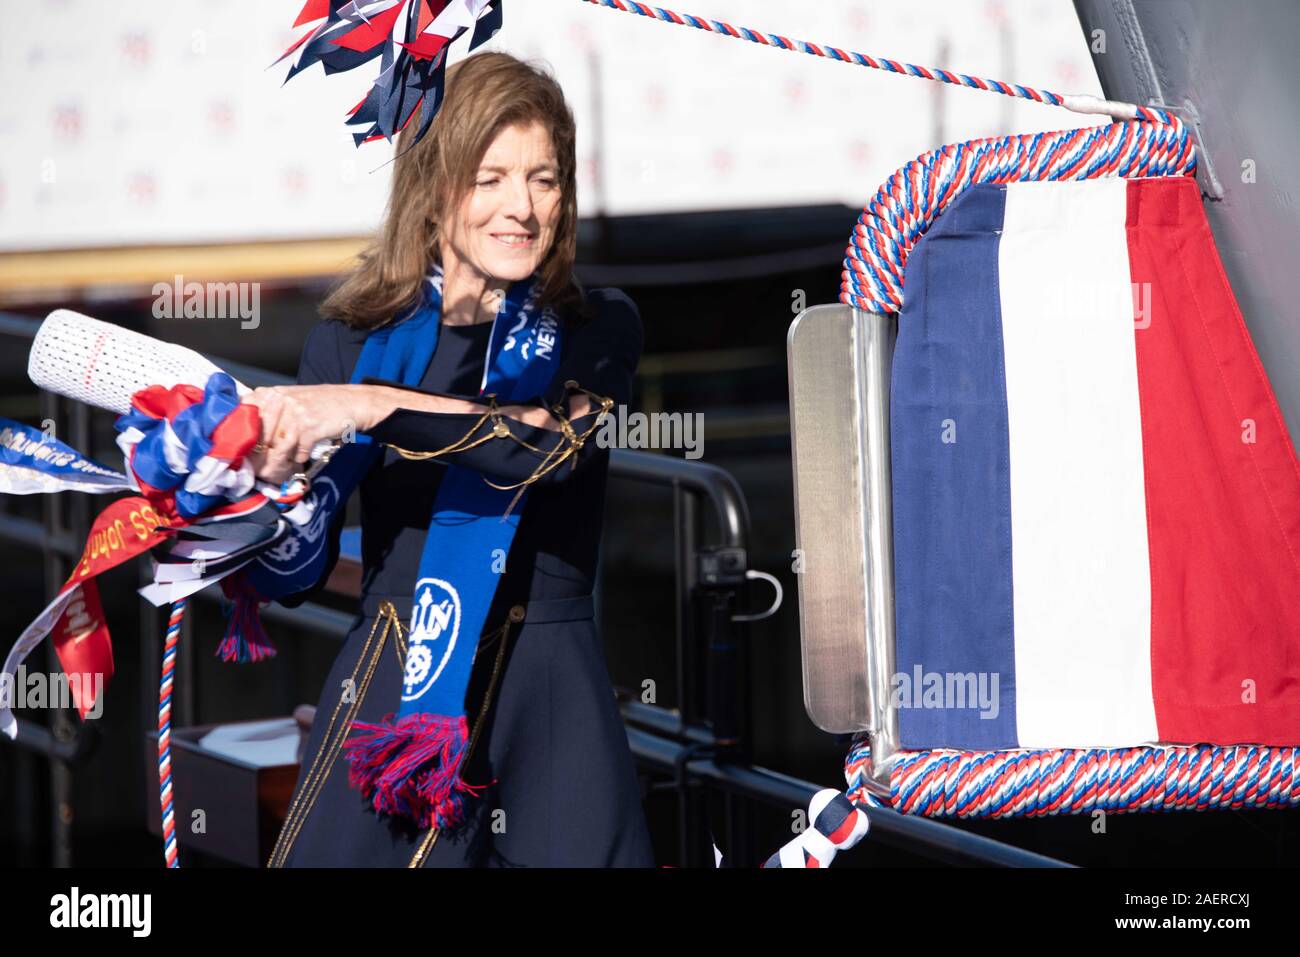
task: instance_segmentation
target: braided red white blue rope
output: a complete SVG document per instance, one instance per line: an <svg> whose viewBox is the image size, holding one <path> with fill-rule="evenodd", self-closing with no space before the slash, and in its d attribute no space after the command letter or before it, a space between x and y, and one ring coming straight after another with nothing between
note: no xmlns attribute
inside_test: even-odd
<svg viewBox="0 0 1300 957"><path fill-rule="evenodd" d="M179 867L174 811L171 766L171 712L174 670L180 631L187 607L187 599L181 599L173 604L163 648L159 692L158 725L158 762L160 807L165 861L168 868Z"/></svg>
<svg viewBox="0 0 1300 957"><path fill-rule="evenodd" d="M1199 745L1111 749L1063 749L977 752L952 750L899 752L890 777L890 805L902 813L939 817L1039 817L1093 812L1126 813L1159 811L1294 807L1300 804L1300 748L1283 747ZM874 805L879 803L866 789L872 766L869 741L862 735L850 750L845 767L850 799Z"/></svg>
<svg viewBox="0 0 1300 957"><path fill-rule="evenodd" d="M893 174L863 211L845 252L840 301L866 311L898 312L903 302L902 276L908 253L926 229L959 193L971 184L1039 180L1188 175L1195 170L1194 148L1183 124L1172 114L1153 108L1055 92L891 60L781 36L627 0L583 0L599 6L772 47L880 70L1014 97L1083 113L1105 115L1128 122L1049 133L972 140L927 152Z"/></svg>
<svg viewBox="0 0 1300 957"><path fill-rule="evenodd" d="M972 184L1049 179L1089 179L1097 177L1187 175L1195 170L1195 156L1187 132L1177 117L1156 108L1104 100L1088 95L1066 94L873 56L627 0L583 0L600 7L767 46L883 71L1013 97L1082 113L1105 115L1128 123L1026 136L973 140L926 153L894 174L863 211L845 254L840 300L867 311L896 312L902 306L902 274L908 253L928 225L960 191ZM385 44L382 31L362 30L360 9L319 0L309 0L297 23L325 17L327 21L302 40L310 40L294 72L321 58L336 72L353 68L381 54L405 63L414 47ZM411 29L438 43L419 51L414 64L437 73L416 85L425 94L441 75L446 39L426 34L454 12L456 29L462 32L480 16L485 3L462 0L464 8L453 12L444 0L420 0L406 6L396 1L383 7L384 24L391 27L405 9ZM395 70L385 69L367 101L368 109L351 120L375 124L359 141L390 135L406 123L393 112ZM478 22L471 50L501 25L499 0L490 19ZM365 34L341 52L325 42L325 36L345 38ZM421 135L437 113L436 95L423 112ZM404 109L412 113L419 104L413 95Z"/></svg>
<svg viewBox="0 0 1300 957"><path fill-rule="evenodd" d="M691 27L724 36L745 40L774 48L803 53L879 70L1021 98L1049 105L1066 106L1071 97L1019 85L875 57L834 47L762 32L745 27L737 27L723 21L682 14L660 7L622 0L584 0L592 4L669 23Z"/></svg>
<svg viewBox="0 0 1300 957"><path fill-rule="evenodd" d="M1194 148L1185 126L1172 114L1144 108L1147 119L1065 131L982 139L947 145L921 155L891 176L861 213L845 255L840 301L866 311L899 312L903 302L903 276L908 254L936 218L967 187L978 183L1192 175L1196 164Z"/></svg>
<svg viewBox="0 0 1300 957"><path fill-rule="evenodd" d="M159 691L158 724L158 759L160 818L163 835L165 863L168 868L179 867L173 796L171 765L171 711L175 666L180 632L187 608L187 599L182 598L173 603L162 651ZM255 610L250 618L246 607L241 628L231 628L217 652L226 660L257 661L274 655L274 649L259 626ZM299 503L309 489L309 483L302 477L296 476L281 485L279 492L271 501L283 511ZM232 614L232 625L236 619L237 612Z"/></svg>

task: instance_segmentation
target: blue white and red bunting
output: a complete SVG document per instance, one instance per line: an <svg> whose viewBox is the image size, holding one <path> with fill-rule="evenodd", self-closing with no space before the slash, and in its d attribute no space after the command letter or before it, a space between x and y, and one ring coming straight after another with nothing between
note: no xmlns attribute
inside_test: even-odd
<svg viewBox="0 0 1300 957"><path fill-rule="evenodd" d="M896 651L889 698L899 714L899 743L907 750L1120 749L1151 745L1294 746L1300 742L1300 591L1300 461L1217 254L1197 184L1186 176L973 185L951 204L911 252L890 384Z"/></svg>
<svg viewBox="0 0 1300 957"><path fill-rule="evenodd" d="M419 113L419 124L412 145L425 136L442 103L448 47L471 28L470 51L495 35L502 25L502 0L489 4L489 0L354 0L344 3L339 0L308 0L293 26L299 26L323 20L282 54L277 63L297 53L285 81L318 62L327 74L349 71L379 58L379 73L367 96L350 111L347 125L365 128L353 134L356 145L382 138L390 140Z"/></svg>

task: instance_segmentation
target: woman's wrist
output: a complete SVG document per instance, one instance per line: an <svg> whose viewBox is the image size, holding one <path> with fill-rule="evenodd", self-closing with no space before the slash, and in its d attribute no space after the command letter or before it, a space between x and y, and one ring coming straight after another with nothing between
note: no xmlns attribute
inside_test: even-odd
<svg viewBox="0 0 1300 957"><path fill-rule="evenodd" d="M374 427L398 409L440 413L471 414L481 414L485 408L469 401L411 390L372 384L356 386L361 391L364 426L359 426L361 431Z"/></svg>
<svg viewBox="0 0 1300 957"><path fill-rule="evenodd" d="M487 411L487 404L478 402L388 386L370 384L354 387L362 390L365 426L358 426L361 431L375 426L399 409L438 413L480 415ZM559 421L544 407L516 404L499 406L499 411L507 417L534 427L557 431L561 429ZM584 395L570 401L570 419L589 413L591 406Z"/></svg>

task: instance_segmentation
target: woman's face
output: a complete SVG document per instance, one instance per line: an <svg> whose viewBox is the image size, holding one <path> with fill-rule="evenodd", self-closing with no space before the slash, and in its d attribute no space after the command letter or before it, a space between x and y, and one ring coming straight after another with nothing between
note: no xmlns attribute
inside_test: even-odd
<svg viewBox="0 0 1300 957"><path fill-rule="evenodd" d="M528 277L539 267L551 245L560 211L561 192L558 165L549 133L540 122L505 127L490 144L482 160L474 184L441 233L443 267L449 273L463 266L487 280L519 281Z"/></svg>

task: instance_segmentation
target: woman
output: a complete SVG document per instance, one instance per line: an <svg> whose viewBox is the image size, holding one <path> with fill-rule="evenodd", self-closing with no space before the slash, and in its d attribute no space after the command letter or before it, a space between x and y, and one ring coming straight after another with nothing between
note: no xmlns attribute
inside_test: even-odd
<svg viewBox="0 0 1300 957"><path fill-rule="evenodd" d="M600 411L628 401L643 339L638 310L618 289L582 290L572 277L577 226L573 119L558 84L543 72L504 53L477 54L448 68L445 100L428 134L408 152L411 127L400 138L386 223L358 267L330 294L303 350L297 386L257 389L249 399L262 409L264 457L258 475L277 482L300 470L314 444L356 430L383 447L360 481L363 563L362 612L324 685L290 812L269 866L651 866L653 861L633 763L609 681L591 605L609 454L592 436ZM483 603L487 609L467 673L463 712L472 728L456 785L465 798L456 827L419 824L396 810L404 801L349 782L367 760L354 725L379 735L430 669L420 630L446 635L448 601L415 600L413 587L433 561L438 581L453 561L427 542L446 513L439 504L454 475L472 475L472 494L504 494L518 524L506 548L497 548ZM514 399L501 403L487 389L523 326L533 334L523 358L551 379L530 392L521 372ZM393 340L431 314L399 382L391 364L357 382L371 336ZM343 508L331 524L330 566L336 560ZM431 339L436 343L422 375L410 371ZM508 514L486 526L504 528ZM446 682L440 663L432 680Z"/></svg>

